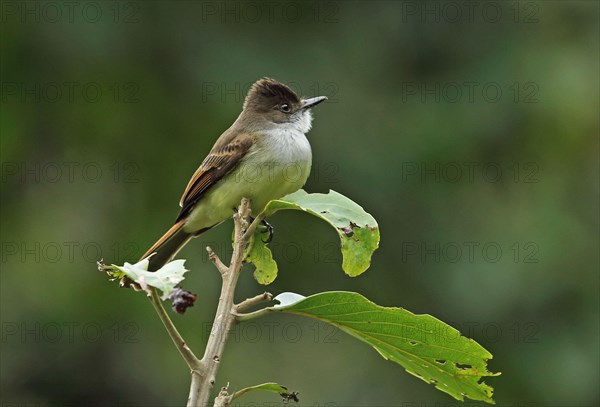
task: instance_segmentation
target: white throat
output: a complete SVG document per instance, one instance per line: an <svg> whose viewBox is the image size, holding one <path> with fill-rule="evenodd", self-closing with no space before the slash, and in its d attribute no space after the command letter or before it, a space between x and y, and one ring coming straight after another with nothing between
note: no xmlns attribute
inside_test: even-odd
<svg viewBox="0 0 600 407"><path fill-rule="evenodd" d="M275 124L265 131L265 136L263 142L263 152L271 155L273 160L285 163L295 163L310 164L312 157L311 147L308 140L305 135L311 128L312 118L310 111L306 111L298 116L296 120L284 123Z"/></svg>

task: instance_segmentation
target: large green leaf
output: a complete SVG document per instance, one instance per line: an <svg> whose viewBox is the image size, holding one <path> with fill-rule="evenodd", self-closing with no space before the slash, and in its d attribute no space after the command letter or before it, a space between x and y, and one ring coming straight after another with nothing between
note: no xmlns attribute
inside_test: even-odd
<svg viewBox="0 0 600 407"><path fill-rule="evenodd" d="M497 376L487 371L487 361L493 356L474 340L461 336L457 330L430 315L416 315L402 308L383 307L375 304L359 294L350 292L326 292L307 297L302 297L292 293L286 293L274 298L282 303L271 310L313 317L334 325L343 331L372 346L385 358L401 365L409 372L463 402L464 397L493 404L491 387L480 381L484 376Z"/></svg>
<svg viewBox="0 0 600 407"><path fill-rule="evenodd" d="M357 276L364 272L370 265L372 253L378 248L380 236L378 225L374 218L360 206L348 198L334 191L324 194L317 193L309 194L302 189L294 193L277 200L270 201L266 207L263 213L267 217L280 210L298 210L306 212L324 220L336 229L340 238L343 260L342 269L350 276Z"/></svg>

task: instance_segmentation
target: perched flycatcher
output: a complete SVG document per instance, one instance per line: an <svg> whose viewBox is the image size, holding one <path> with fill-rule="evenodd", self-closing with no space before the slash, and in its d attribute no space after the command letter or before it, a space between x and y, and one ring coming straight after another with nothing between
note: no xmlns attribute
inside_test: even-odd
<svg viewBox="0 0 600 407"><path fill-rule="evenodd" d="M309 175L312 159L311 147L305 135L311 128L312 117L310 109L328 98L321 96L302 100L287 86L272 79L264 78L253 84L244 102L242 112L231 126L218 139L207 156L191 178L180 201L181 210L173 226L144 254L143 258L155 253L150 260L149 270L156 270L172 259L175 255L190 239L208 230L229 218L243 197L249 198L253 216L259 214L270 200L277 199L300 189L305 183Z"/></svg>

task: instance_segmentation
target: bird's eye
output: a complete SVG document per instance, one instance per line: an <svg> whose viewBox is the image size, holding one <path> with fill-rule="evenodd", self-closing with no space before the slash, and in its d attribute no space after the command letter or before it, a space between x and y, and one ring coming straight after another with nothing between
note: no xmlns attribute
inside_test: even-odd
<svg viewBox="0 0 600 407"><path fill-rule="evenodd" d="M279 105L279 109L283 112L288 113L291 111L291 106L287 103L283 103Z"/></svg>

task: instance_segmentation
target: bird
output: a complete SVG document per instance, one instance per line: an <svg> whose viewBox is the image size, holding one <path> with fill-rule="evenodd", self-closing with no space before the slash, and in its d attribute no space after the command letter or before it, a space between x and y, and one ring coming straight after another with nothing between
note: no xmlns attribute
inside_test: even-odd
<svg viewBox="0 0 600 407"><path fill-rule="evenodd" d="M312 150L306 134L312 127L312 108L328 98L324 96L302 99L288 86L274 79L262 78L255 82L249 89L240 114L231 126L222 133L189 181L179 202L181 209L173 225L147 250L142 259L150 257L148 271L156 271L169 262L190 239L198 236L228 219L239 205L242 198L250 199L251 216L257 216L271 200L280 198L301 189L308 179L312 163Z"/></svg>

